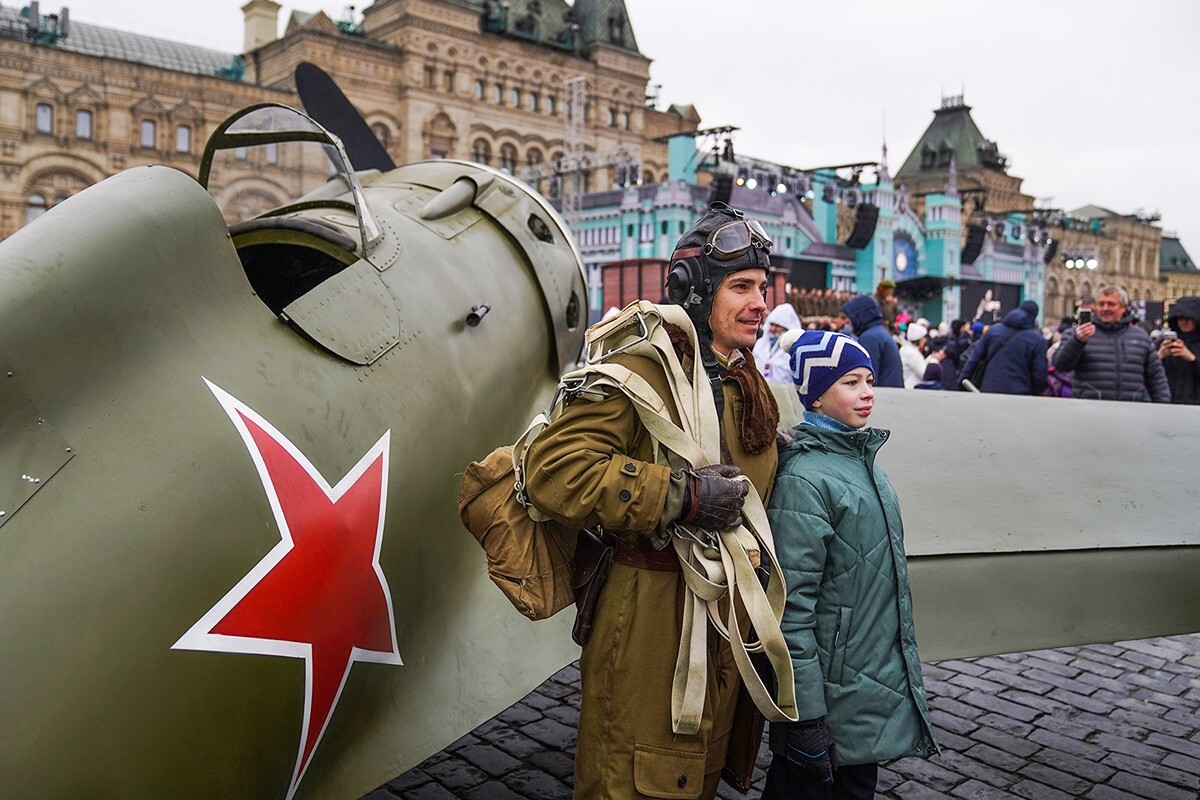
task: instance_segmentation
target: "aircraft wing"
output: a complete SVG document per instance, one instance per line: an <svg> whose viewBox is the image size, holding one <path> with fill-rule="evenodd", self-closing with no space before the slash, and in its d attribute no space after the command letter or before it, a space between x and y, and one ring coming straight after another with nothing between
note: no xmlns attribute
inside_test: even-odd
<svg viewBox="0 0 1200 800"><path fill-rule="evenodd" d="M871 424L893 432L878 456L901 500L916 625L922 659L927 661L1188 633L1200 630L1200 504L1191 463L1200 446L1200 408L1187 406L879 388ZM803 410L792 387L772 382L785 424L800 420Z"/></svg>

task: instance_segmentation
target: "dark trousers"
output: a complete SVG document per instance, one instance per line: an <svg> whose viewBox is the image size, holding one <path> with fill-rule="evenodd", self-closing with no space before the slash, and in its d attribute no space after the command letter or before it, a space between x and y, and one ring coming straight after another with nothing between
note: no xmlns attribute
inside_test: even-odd
<svg viewBox="0 0 1200 800"><path fill-rule="evenodd" d="M873 800L878 776L878 764L850 765L834 769L832 783L825 783L812 773L797 767L781 756L777 755L772 760L767 775L762 800Z"/></svg>

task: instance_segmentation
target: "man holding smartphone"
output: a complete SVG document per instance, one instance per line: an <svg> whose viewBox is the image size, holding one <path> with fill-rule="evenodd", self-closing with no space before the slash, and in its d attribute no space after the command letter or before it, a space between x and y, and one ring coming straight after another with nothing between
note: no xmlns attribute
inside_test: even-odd
<svg viewBox="0 0 1200 800"><path fill-rule="evenodd" d="M1171 395L1163 365L1147 333L1132 323L1128 310L1128 295L1121 287L1108 286L1099 290L1092 310L1080 309L1080 323L1065 333L1054 357L1054 368L1060 372L1073 371L1072 396L1077 398L1134 401L1171 402Z"/></svg>
<svg viewBox="0 0 1200 800"><path fill-rule="evenodd" d="M1200 345L1200 296L1183 296L1172 305L1167 321L1168 327L1159 346L1158 355L1162 362L1170 388L1172 403L1200 405L1200 362L1197 358Z"/></svg>

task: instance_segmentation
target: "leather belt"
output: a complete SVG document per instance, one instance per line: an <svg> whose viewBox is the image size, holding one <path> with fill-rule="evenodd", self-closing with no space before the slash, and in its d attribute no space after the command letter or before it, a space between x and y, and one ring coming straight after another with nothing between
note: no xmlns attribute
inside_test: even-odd
<svg viewBox="0 0 1200 800"><path fill-rule="evenodd" d="M663 550L656 550L647 545L621 538L617 542L614 558L617 562L634 568L658 571L681 572L681 568L678 557L674 549L669 547Z"/></svg>

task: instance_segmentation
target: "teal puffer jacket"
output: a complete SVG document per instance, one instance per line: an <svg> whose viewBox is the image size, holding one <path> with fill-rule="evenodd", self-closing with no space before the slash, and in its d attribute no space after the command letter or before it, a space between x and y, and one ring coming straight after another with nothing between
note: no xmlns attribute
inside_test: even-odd
<svg viewBox="0 0 1200 800"><path fill-rule="evenodd" d="M930 755L938 752L931 727L915 637L898 499L881 467L875 464L875 455L890 433L875 429L838 431L803 423L793 429L797 440L781 449L779 471L768 512L778 557L788 588L782 627L793 660L799 719L826 718L839 764L867 764L910 755ZM772 724L771 749L780 753L787 724Z"/></svg>

